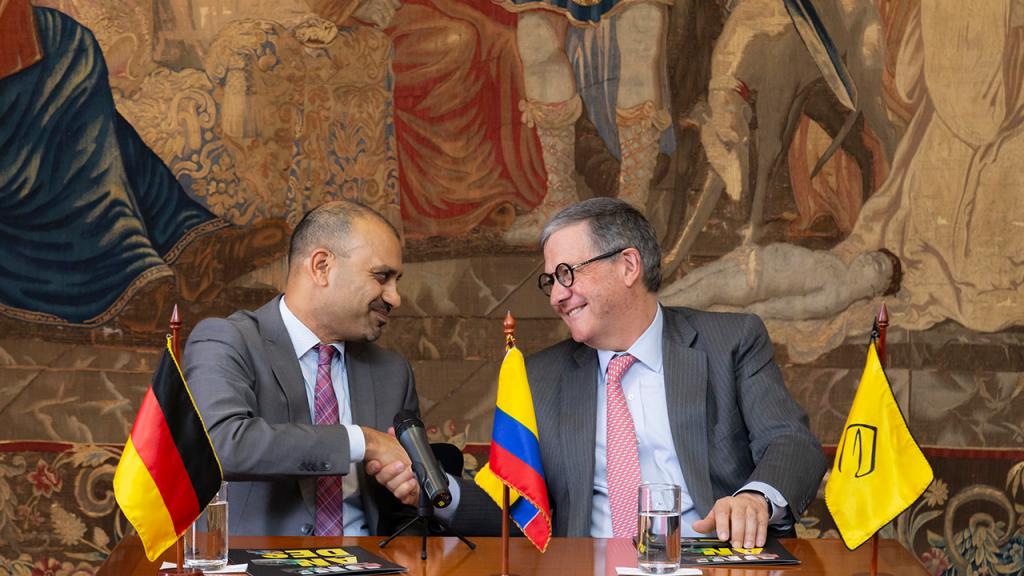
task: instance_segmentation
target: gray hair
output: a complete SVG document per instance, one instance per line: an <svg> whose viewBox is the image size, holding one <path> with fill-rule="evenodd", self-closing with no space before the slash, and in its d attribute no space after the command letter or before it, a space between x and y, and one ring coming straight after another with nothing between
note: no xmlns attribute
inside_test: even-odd
<svg viewBox="0 0 1024 576"><path fill-rule="evenodd" d="M660 288L662 280L661 263L661 251L654 228L641 213L625 201L606 197L594 197L570 206L557 213L545 226L542 232L540 244L542 250L552 234L566 227L583 222L589 223L589 231L591 243L599 254L620 248L633 247L639 251L643 265L643 278L646 288L651 292L657 292Z"/></svg>
<svg viewBox="0 0 1024 576"><path fill-rule="evenodd" d="M356 202L345 200L323 203L307 212L295 228L291 237L288 258L289 267L295 262L319 247L327 247L337 252L339 257L345 257L350 233L354 222L361 219L375 219L385 224L396 237L400 239L400 235L394 225L373 209Z"/></svg>

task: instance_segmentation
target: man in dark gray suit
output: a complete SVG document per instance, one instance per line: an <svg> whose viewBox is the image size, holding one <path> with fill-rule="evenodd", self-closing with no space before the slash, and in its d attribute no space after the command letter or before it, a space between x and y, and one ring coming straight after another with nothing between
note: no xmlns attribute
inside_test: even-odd
<svg viewBox="0 0 1024 576"><path fill-rule="evenodd" d="M637 482L669 482L683 486L683 531L690 534L713 534L738 546L763 545L770 526L776 531L789 531L815 494L826 467L820 446L808 429L806 415L787 392L764 324L755 315L714 313L660 306L656 295L661 283L660 251L653 228L638 211L618 199L594 198L563 209L547 224L541 237L545 270L538 283L569 329L572 338L529 357L526 362L536 413L541 451L556 536L627 536L635 533ZM477 494L464 492L463 503Z"/></svg>
<svg viewBox="0 0 1024 576"><path fill-rule="evenodd" d="M411 367L403 357L371 343L379 337L391 310L401 304L397 286L403 264L398 231L375 211L343 200L322 205L306 215L292 234L286 292L255 311L240 311L227 318L202 320L191 333L184 356L184 371L229 483L230 531L234 534L292 535L378 534L385 530L390 508L417 503L419 489L406 454L388 430L399 410L419 410Z"/></svg>

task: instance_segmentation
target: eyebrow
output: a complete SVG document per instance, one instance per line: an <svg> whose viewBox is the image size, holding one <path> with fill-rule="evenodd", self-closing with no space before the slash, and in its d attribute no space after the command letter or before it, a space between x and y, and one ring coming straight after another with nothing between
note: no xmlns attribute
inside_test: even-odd
<svg viewBox="0 0 1024 576"><path fill-rule="evenodd" d="M394 268L387 266L373 267L370 271L374 274L383 274L387 277L395 277L396 280L402 278L402 273Z"/></svg>

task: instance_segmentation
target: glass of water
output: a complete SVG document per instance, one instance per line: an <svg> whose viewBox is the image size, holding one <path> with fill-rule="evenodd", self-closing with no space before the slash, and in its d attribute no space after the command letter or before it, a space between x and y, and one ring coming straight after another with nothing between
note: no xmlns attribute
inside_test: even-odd
<svg viewBox="0 0 1024 576"><path fill-rule="evenodd" d="M186 567L204 570L216 570L224 568L228 561L228 516L227 483L225 482L200 516L184 534L184 559Z"/></svg>
<svg viewBox="0 0 1024 576"><path fill-rule="evenodd" d="M681 551L681 487L675 484L661 483L644 483L639 486L637 551L639 568L649 574L667 574L676 571L680 565Z"/></svg>

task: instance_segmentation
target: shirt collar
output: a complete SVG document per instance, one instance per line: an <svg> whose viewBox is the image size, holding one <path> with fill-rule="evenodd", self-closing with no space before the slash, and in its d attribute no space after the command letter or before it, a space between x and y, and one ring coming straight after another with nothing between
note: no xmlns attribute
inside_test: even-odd
<svg viewBox="0 0 1024 576"><path fill-rule="evenodd" d="M662 341L664 318L661 305L659 303L654 319L645 331L630 347L626 352L631 355L653 372L660 373L662 369L663 355L663 348ZM597 350L601 374L605 374L608 364L613 357L622 353L609 350Z"/></svg>
<svg viewBox="0 0 1024 576"><path fill-rule="evenodd" d="M297 358L301 358L320 342L319 338L303 323L296 317L288 307L285 301L285 297L283 295L279 304L279 308L282 319L294 349L295 354ZM345 347L343 342L332 344L339 353L341 358L344 358Z"/></svg>

